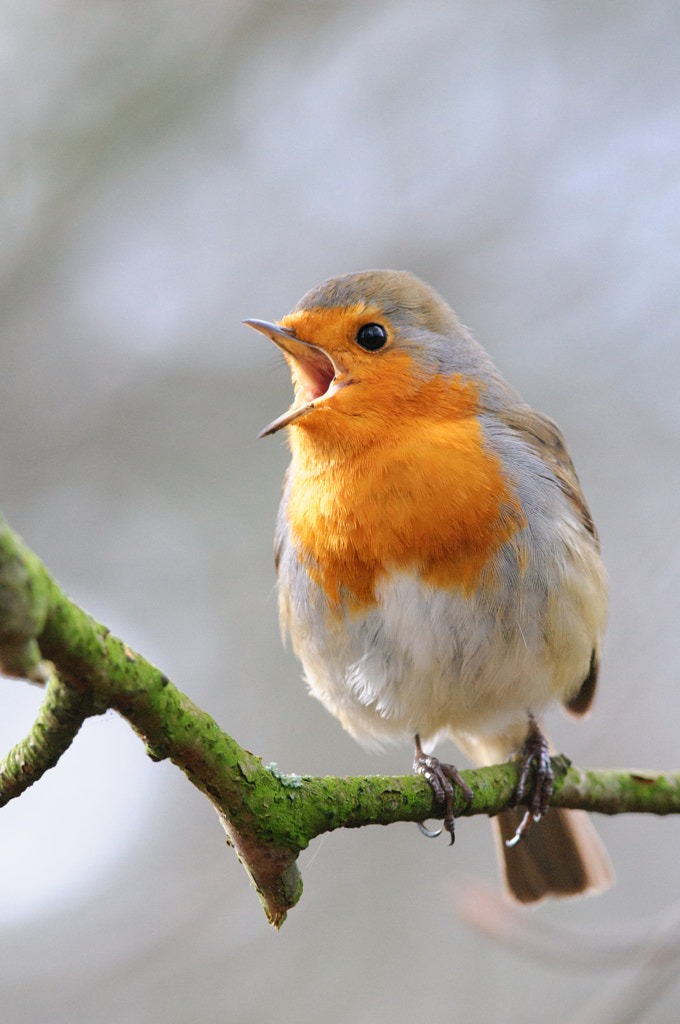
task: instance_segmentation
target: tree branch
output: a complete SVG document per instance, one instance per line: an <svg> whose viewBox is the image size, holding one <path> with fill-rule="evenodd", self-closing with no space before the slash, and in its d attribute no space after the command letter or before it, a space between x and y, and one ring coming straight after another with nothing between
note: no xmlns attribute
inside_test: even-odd
<svg viewBox="0 0 680 1024"><path fill-rule="evenodd" d="M329 778L285 775L243 748L174 686L166 676L67 598L42 564L0 517L0 668L8 675L49 682L44 703L30 733L0 764L0 806L14 798L56 764L86 718L114 708L133 726L153 760L170 759L216 807L228 838L250 876L270 921L278 928L301 895L302 883L296 864L297 855L319 834L336 829L443 817L429 785L420 776ZM578 770L565 757L556 757L553 805L612 814L627 812L680 813L680 774ZM514 763L461 773L475 793L469 806L457 792L455 815L494 814L512 804L518 773Z"/></svg>
<svg viewBox="0 0 680 1024"><path fill-rule="evenodd" d="M49 768L53 767L72 742L85 719L96 712L88 709L87 699L71 690L64 684L55 671L49 678L45 698L40 708L38 716L27 737L18 743L0 763L0 807L17 797L40 778Z"/></svg>

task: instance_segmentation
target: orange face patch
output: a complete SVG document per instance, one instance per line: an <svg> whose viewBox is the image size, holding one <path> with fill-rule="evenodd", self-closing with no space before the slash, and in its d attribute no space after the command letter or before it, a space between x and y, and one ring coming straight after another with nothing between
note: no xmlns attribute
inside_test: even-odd
<svg viewBox="0 0 680 1024"><path fill-rule="evenodd" d="M363 304L348 307L306 310L290 314L281 321L281 325L294 330L299 339L321 347L334 363L337 371L334 394L315 403L314 413L299 420L295 425L309 435L310 442L317 446L317 455L324 449L337 449L337 455L366 444L373 446L387 430L391 432L405 420L422 417L454 419L469 415L477 408L478 389L456 377L444 377L418 366L404 341L397 336L389 322L377 308ZM355 342L357 332L361 325L378 321L388 332L387 344L378 351L365 351ZM300 387L294 359L289 357L297 395ZM291 443L299 440L292 430Z"/></svg>
<svg viewBox="0 0 680 1024"><path fill-rule="evenodd" d="M361 324L380 318L380 311L375 307L360 302L352 305L341 307L317 307L290 313L280 321L281 326L294 330L297 337L301 340L322 346L331 357L352 351L355 357L359 354L353 344L356 333Z"/></svg>

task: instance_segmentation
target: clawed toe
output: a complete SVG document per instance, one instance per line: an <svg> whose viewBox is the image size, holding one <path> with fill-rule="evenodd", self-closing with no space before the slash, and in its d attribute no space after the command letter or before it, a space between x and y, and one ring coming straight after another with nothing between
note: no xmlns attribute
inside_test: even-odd
<svg viewBox="0 0 680 1024"><path fill-rule="evenodd" d="M514 846L528 830L532 822L537 822L548 811L553 790L554 775L550 760L548 744L533 716L529 715L529 730L519 755L518 762L521 769L516 791L516 802L521 801L525 794L526 784L532 765L535 769L535 784L528 808L512 839L508 840L506 845Z"/></svg>
<svg viewBox="0 0 680 1024"><path fill-rule="evenodd" d="M419 734L415 736L415 747L414 770L425 778L431 787L438 801L444 804L445 811L443 827L451 836L451 845L455 839L455 821L453 813L453 805L454 787L457 786L463 793L469 803L473 798L473 792L453 765L443 763L436 757L424 754L420 741ZM429 837L434 837L442 832L431 833L419 822L420 829Z"/></svg>

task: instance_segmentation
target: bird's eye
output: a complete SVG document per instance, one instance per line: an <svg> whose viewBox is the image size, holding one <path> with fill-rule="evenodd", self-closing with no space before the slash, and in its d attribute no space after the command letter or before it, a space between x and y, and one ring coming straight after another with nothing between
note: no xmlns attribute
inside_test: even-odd
<svg viewBox="0 0 680 1024"><path fill-rule="evenodd" d="M371 322L365 324L360 327L356 335L356 343L368 351L376 351L382 348L386 344L388 337L386 329L380 324Z"/></svg>

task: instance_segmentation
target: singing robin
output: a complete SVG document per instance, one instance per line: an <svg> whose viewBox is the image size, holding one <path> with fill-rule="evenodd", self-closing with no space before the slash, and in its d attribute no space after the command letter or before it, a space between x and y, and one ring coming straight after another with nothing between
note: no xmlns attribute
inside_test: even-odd
<svg viewBox="0 0 680 1024"><path fill-rule="evenodd" d="M355 738L369 745L416 737L415 769L424 775L446 807L445 826L453 835L452 785L466 787L455 768L423 752L423 743L447 734L477 765L498 763L516 755L523 766L522 792L530 763L536 766L536 783L527 815L514 808L496 816L509 890L522 902L603 889L612 879L606 852L585 813L548 808L553 776L539 717L550 702L559 701L574 715L583 715L593 700L607 609L607 584L596 531L561 433L553 421L525 404L440 296L410 272L374 270L331 278L312 290L280 322L244 321L276 343L290 365L295 391L293 406L261 432L263 437L286 427L292 456L278 516L276 550L281 621L303 665L309 687Z"/></svg>

